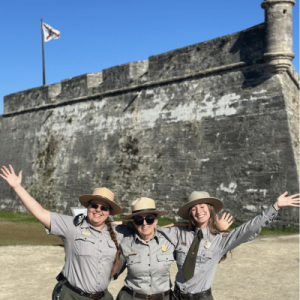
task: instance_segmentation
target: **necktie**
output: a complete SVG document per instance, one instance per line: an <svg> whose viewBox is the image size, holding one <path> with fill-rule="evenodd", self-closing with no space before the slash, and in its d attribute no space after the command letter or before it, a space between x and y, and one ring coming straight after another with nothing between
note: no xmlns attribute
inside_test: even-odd
<svg viewBox="0 0 300 300"><path fill-rule="evenodd" d="M200 229L195 237L189 250L186 258L183 270L183 275L186 280L188 280L193 277L195 268L196 260L197 255L201 239L202 239L202 233L201 229Z"/></svg>

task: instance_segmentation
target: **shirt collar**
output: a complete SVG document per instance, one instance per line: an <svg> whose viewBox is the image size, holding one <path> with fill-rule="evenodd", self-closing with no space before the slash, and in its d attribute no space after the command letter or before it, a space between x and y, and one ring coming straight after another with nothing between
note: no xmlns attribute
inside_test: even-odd
<svg viewBox="0 0 300 300"><path fill-rule="evenodd" d="M85 217L85 218L80 226L80 228L90 228L96 231L101 232L103 229L103 231L107 231L107 227L105 223L104 227L100 230L96 229L89 221L87 217Z"/></svg>
<svg viewBox="0 0 300 300"><path fill-rule="evenodd" d="M203 237L211 235L210 234L209 226L206 226L206 227L202 229L202 233ZM196 236L198 233L199 229L200 228L196 227L194 232L194 236Z"/></svg>
<svg viewBox="0 0 300 300"><path fill-rule="evenodd" d="M152 236L151 240L154 239L155 239L155 240L159 245L159 236L157 231L156 230L155 228L155 233L153 237ZM146 243L139 235L137 231L135 233L134 240L135 242L138 238L138 240L144 243Z"/></svg>

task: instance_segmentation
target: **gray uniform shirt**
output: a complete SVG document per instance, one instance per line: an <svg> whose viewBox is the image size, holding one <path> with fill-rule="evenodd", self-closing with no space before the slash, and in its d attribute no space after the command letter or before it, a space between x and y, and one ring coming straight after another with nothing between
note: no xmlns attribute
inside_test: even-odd
<svg viewBox="0 0 300 300"><path fill-rule="evenodd" d="M73 217L52 212L50 214L51 226L51 230L46 230L47 233L61 237L64 245L65 255L65 264L62 271L63 275L67 278L71 285L87 293L93 293L106 290L110 282L110 274L115 256L117 250L115 244L112 240L106 226L99 231L96 229L85 219L81 225L75 226L73 222ZM133 232L123 226L113 226L117 235L118 243L122 240L123 236L131 234Z"/></svg>
<svg viewBox="0 0 300 300"><path fill-rule="evenodd" d="M174 245L160 233L156 232L155 236L150 241L146 242L140 238L137 233L123 239L121 246L121 268L123 269L127 266L127 276L124 282L124 285L136 292L147 294L154 294L164 292L171 288L171 284L169 270L171 264L174 260Z"/></svg>
<svg viewBox="0 0 300 300"><path fill-rule="evenodd" d="M157 225L157 230L165 235L175 246L175 256L178 268L175 283L182 292L189 293L199 293L210 288L212 284L216 269L221 258L229 251L243 243L254 239L259 233L262 228L274 220L278 213L272 205L260 215L228 233L211 234L208 226L203 229L203 237L201 241L197 255L195 270L194 275L190 280L186 281L182 273L185 260L189 249L197 232L187 231L186 227L180 227L162 228Z"/></svg>

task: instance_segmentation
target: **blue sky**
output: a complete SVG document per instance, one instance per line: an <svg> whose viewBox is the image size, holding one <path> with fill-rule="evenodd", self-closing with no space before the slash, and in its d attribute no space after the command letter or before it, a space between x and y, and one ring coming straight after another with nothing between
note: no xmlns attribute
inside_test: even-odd
<svg viewBox="0 0 300 300"><path fill-rule="evenodd" d="M127 1L115 0L104 1L100 0L54 0L50 1L38 0L10 0L1 2L1 13L0 24L1 28L0 57L0 114L3 114L3 96L42 85L42 60L40 19L61 32L61 38L45 43L46 84L52 84L69 78L88 73L99 72L103 69L117 65L139 60L144 60L151 56L239 31L264 22L264 11L260 6L262 0L217 0L213 1L195 0L176 1L164 0L141 1L131 0ZM294 51L296 58L292 61L299 74L299 2L293 7L294 23Z"/></svg>

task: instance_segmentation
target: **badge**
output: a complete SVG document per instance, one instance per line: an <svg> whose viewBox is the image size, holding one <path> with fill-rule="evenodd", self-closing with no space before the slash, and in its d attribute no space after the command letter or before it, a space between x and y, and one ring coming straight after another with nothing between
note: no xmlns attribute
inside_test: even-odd
<svg viewBox="0 0 300 300"><path fill-rule="evenodd" d="M204 245L204 246L207 250L210 246L211 245L210 242L207 241Z"/></svg>
<svg viewBox="0 0 300 300"><path fill-rule="evenodd" d="M90 236L92 234L88 232L80 232L84 235Z"/></svg>
<svg viewBox="0 0 300 300"><path fill-rule="evenodd" d="M188 245L184 242L182 242L181 245L185 246Z"/></svg>
<svg viewBox="0 0 300 300"><path fill-rule="evenodd" d="M163 244L161 248L163 252L166 252L167 250L167 246L164 245Z"/></svg>

